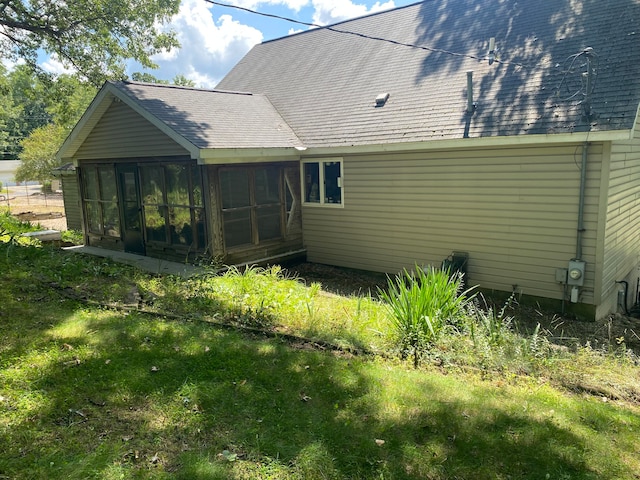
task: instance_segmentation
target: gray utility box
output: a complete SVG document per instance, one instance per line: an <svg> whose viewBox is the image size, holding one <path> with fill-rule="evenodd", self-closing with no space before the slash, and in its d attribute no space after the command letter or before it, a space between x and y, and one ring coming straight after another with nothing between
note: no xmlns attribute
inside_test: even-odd
<svg viewBox="0 0 640 480"><path fill-rule="evenodd" d="M586 266L586 262L579 260L573 259L569 261L567 280L567 284L571 286L584 286L584 281Z"/></svg>

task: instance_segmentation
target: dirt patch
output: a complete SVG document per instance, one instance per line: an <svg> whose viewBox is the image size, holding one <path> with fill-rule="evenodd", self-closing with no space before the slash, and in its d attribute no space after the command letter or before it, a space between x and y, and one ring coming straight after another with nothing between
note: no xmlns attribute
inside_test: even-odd
<svg viewBox="0 0 640 480"><path fill-rule="evenodd" d="M20 187L10 187L9 193L4 195L4 199L0 199L0 207L6 207L10 212L14 216L22 221L27 221L33 224L39 224L43 229L67 230L67 226L64 208L63 196L59 193L52 193L44 194L40 192L30 192L27 194L22 194Z"/></svg>
<svg viewBox="0 0 640 480"><path fill-rule="evenodd" d="M370 295L377 298L377 293L379 288L386 288L387 282L387 278L385 274L329 266L325 265L310 263L302 263L286 267L288 273L302 281L307 285L314 283L319 283L324 291L346 296L365 296Z"/></svg>

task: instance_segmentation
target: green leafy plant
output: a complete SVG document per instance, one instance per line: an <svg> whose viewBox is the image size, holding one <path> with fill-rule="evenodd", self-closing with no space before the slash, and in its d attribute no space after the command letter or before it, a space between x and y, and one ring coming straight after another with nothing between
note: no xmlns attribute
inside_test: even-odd
<svg viewBox="0 0 640 480"><path fill-rule="evenodd" d="M81 245L84 243L84 239L83 235L81 231L71 230L66 230L61 232L61 239L63 242L70 243L74 245Z"/></svg>
<svg viewBox="0 0 640 480"><path fill-rule="evenodd" d="M471 336L475 344L477 339L478 334L484 335L488 341L490 345L498 345L504 343L506 334L511 331L511 327L513 318L505 313L515 300L515 293L511 295L499 311L496 307L490 305L482 295L478 295L475 302L469 302L470 330Z"/></svg>
<svg viewBox="0 0 640 480"><path fill-rule="evenodd" d="M462 292L462 273L452 273L442 270L430 268L426 269L417 266L413 272L405 270L393 279L389 278L387 291L379 289L379 296L384 302L391 319L394 332L403 357L412 356L415 369L419 366L420 359L447 328L459 325L464 317L468 303L472 297L467 296L470 290Z"/></svg>

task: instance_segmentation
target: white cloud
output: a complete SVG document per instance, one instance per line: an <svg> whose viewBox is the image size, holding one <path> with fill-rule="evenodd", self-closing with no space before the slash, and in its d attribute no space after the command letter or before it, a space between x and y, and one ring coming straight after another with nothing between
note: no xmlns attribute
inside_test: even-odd
<svg viewBox="0 0 640 480"><path fill-rule="evenodd" d="M207 88L215 86L226 73L256 44L261 43L264 37L262 32L255 27L241 23L236 18L248 18L258 26L264 18L257 15L246 17L231 9L218 7L201 0L183 0L179 12L169 24L159 28L175 30L182 47L156 55L152 58L160 67L159 71L149 73L160 78L170 80L180 74L194 81L197 86ZM371 2L363 3L367 0L226 0L231 4L260 12L266 5L277 6L299 13L304 8L307 13L313 15L312 23L325 25L395 7L394 0L378 1L370 7ZM129 68L129 74L141 69L135 67ZM302 31L291 27L289 34Z"/></svg>
<svg viewBox="0 0 640 480"><path fill-rule="evenodd" d="M189 71L185 72L183 75L194 82L196 87L205 88L210 88L214 86L218 83L219 79L214 78L204 73L196 71L194 68L190 68Z"/></svg>
<svg viewBox="0 0 640 480"><path fill-rule="evenodd" d="M383 10L387 10L395 7L394 1L390 0L384 3L377 2L370 8L363 4L355 3L349 0L311 0L314 8L313 23L321 25L326 25L361 16L371 13Z"/></svg>
<svg viewBox="0 0 640 480"><path fill-rule="evenodd" d="M58 56L54 54L48 57L44 62L40 63L40 67L46 72L50 73L54 75L67 74L72 74L76 73L76 70L67 66L60 61Z"/></svg>
<svg viewBox="0 0 640 480"><path fill-rule="evenodd" d="M258 9L262 5L281 5L286 7L296 12L300 11L300 9L308 5L310 0L234 0L227 3L245 8L254 10Z"/></svg>
<svg viewBox="0 0 640 480"><path fill-rule="evenodd" d="M17 65L22 65L26 63L22 58L15 60L7 58L1 58L0 61L8 71L10 71L14 69Z"/></svg>
<svg viewBox="0 0 640 480"><path fill-rule="evenodd" d="M154 61L159 64L165 78L170 79L179 74L184 75L203 87L213 87L231 67L254 45L261 42L263 37L260 31L250 26L241 24L228 15L221 15L216 23L206 3L201 0L187 0L182 3L179 12L167 26L177 32L181 48L154 56Z"/></svg>

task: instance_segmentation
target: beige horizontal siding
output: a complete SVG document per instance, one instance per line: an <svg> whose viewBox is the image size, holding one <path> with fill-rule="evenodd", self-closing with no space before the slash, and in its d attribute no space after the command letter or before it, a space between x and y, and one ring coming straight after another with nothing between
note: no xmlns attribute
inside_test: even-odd
<svg viewBox="0 0 640 480"><path fill-rule="evenodd" d="M82 231L82 214L79 187L76 174L72 175L63 175L61 179L62 183L65 215L66 218L67 228L71 230Z"/></svg>
<svg viewBox="0 0 640 480"><path fill-rule="evenodd" d="M123 103L113 103L108 109L75 154L75 158L84 159L132 158L137 157L188 155L187 151L136 112Z"/></svg>
<svg viewBox="0 0 640 480"><path fill-rule="evenodd" d="M304 235L309 261L393 273L418 263L437 265L453 251L469 252L469 281L487 288L511 291L515 284L520 293L561 299L563 287L555 282L556 268L566 268L569 260L575 256L581 152L581 145L432 152L344 158L344 208L325 208L307 205L304 209ZM590 149L585 210L585 226L583 256L587 263L587 280L581 301L593 303L602 145L592 145Z"/></svg>
<svg viewBox="0 0 640 480"><path fill-rule="evenodd" d="M635 269L639 262L640 250L640 127L636 127L634 139L627 141L616 141L612 143L611 148L606 218L604 236L604 247L602 301L606 302L612 298L617 297L617 287L616 281L630 278L630 273ZM637 279L637 273L633 279Z"/></svg>

